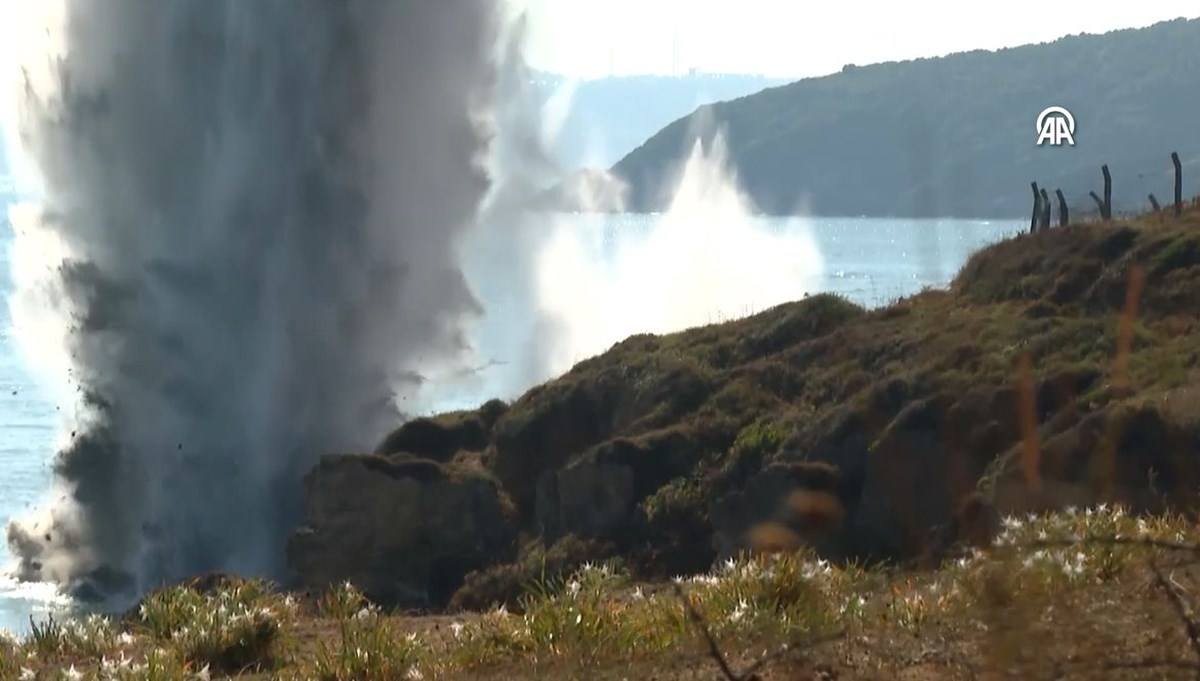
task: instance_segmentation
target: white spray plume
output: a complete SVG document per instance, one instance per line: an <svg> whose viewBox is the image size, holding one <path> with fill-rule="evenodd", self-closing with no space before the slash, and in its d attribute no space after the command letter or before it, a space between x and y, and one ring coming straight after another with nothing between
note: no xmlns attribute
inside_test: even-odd
<svg viewBox="0 0 1200 681"><path fill-rule="evenodd" d="M724 136L703 112L695 118L688 138L697 140L685 153L677 188L666 214L642 217L645 230L616 214L625 202L620 179L599 170L583 177L560 165L551 146L572 85L558 94L539 112L529 72L520 56L525 27L518 23L502 77L494 163L495 182L478 233L472 235L465 269L488 310L478 341L490 361L503 357L505 365L491 367L479 381L490 393L509 398L636 333L664 333L743 316L815 292L822 277L823 261L807 219L770 220L757 217L730 166ZM564 187L571 205L587 207L595 213L557 213L542 201L548 188Z"/></svg>
<svg viewBox="0 0 1200 681"><path fill-rule="evenodd" d="M706 324L738 318L815 292L822 275L823 261L807 221L798 217L775 223L756 217L728 164L724 135L714 134L707 149L698 138L684 164L676 192L666 212L654 218L648 232L632 226L582 229L568 221L559 223L537 261L539 304L561 329L548 364L552 372L562 371L575 362L598 353L634 333L667 333ZM595 255L606 250L612 255L601 260Z"/></svg>
<svg viewBox="0 0 1200 681"><path fill-rule="evenodd" d="M280 575L283 542L300 513L300 477L323 452L369 448L402 417L393 398L424 399L420 375L459 365L478 306L459 268L459 243L476 216L488 182L481 160L488 139L478 122L493 87L495 1L324 0L49 0L6 4L6 26L21 25L15 108L24 151L40 178L40 204L15 211L17 289L10 302L17 334L39 367L71 382L79 407L70 440L56 462L56 495L37 517L9 524L8 536L21 579L55 581L83 591L130 591L210 569Z"/></svg>

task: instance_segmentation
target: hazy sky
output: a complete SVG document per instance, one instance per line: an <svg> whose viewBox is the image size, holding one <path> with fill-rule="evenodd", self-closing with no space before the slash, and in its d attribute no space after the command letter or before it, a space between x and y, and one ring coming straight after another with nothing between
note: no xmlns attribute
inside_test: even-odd
<svg viewBox="0 0 1200 681"><path fill-rule="evenodd" d="M1066 35L1142 26L1177 17L1200 18L1200 0L1145 0L1127 3L1086 3L1071 0L508 0L513 8L530 8L532 42L528 59L537 67L586 78L614 74L684 72L693 67L703 71L761 73L771 76L794 77L834 72L847 63L862 64L937 55L979 48L990 49L1051 40Z"/></svg>

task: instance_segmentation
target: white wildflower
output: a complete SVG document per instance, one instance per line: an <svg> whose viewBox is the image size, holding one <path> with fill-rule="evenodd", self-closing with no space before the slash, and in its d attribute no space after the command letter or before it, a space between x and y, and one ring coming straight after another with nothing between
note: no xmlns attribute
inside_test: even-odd
<svg viewBox="0 0 1200 681"><path fill-rule="evenodd" d="M841 605L840 609L840 614L845 614L848 612L858 612L865 606L866 602L862 596L858 596L856 597L852 597Z"/></svg>
<svg viewBox="0 0 1200 681"><path fill-rule="evenodd" d="M1065 575L1071 578L1078 577L1084 573L1086 558L1083 553L1077 553L1074 561L1068 560L1064 560L1063 567L1063 571Z"/></svg>
<svg viewBox="0 0 1200 681"><path fill-rule="evenodd" d="M749 603L744 598L740 598L736 607L729 615L729 621L732 623L736 623L742 620L745 615L746 615L749 608Z"/></svg>

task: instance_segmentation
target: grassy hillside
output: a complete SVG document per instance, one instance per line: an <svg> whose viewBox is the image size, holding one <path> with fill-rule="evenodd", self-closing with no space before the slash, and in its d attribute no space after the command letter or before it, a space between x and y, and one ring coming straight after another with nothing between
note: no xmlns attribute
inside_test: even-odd
<svg viewBox="0 0 1200 681"><path fill-rule="evenodd" d="M632 186L631 205L637 211L659 210L672 191L678 163L697 137L708 138L718 127L727 130L732 165L751 197L765 213L792 213L808 198L811 210L821 215L915 216L1013 218L1029 213L1031 180L1051 189L1061 188L1078 213L1094 209L1087 192L1100 189L1100 165L1109 163L1114 177L1114 205L1117 211L1142 211L1150 192L1165 200L1172 189L1170 151L1181 153L1190 194L1200 183L1200 134L1195 123L1200 101L1200 20L1177 20L1142 29L1069 37L1050 43L994 51L976 51L939 58L845 68L840 74L804 80L707 107L664 128L612 168ZM1076 147L1036 147L1035 116L1049 105L1065 105L1077 118Z"/></svg>
<svg viewBox="0 0 1200 681"><path fill-rule="evenodd" d="M463 565L441 562L421 577L419 561L439 554L438 540L471 550L471 535L496 539L508 514L519 530L512 551L491 548L438 614L407 614L370 607L358 587L328 583L284 595L258 583L212 578L152 594L125 617L40 626L24 641L0 642L0 678L185 679L215 677L386 681L403 678L751 678L719 672L725 657L738 673L757 664L759 679L1140 678L1192 678L1200 667L1190 616L1200 547L1195 501L1200 475L1199 417L1200 206L1178 220L1161 215L1055 229L1002 242L971 257L948 291L928 291L872 312L827 295L787 304L745 319L663 336L634 336L515 401L406 423L369 455L328 458L313 474L319 502L341 535L356 535L322 566L348 575L403 574L408 589L444 592ZM396 528L413 543L394 556L381 540ZM355 519L360 511L379 521L361 543ZM350 477L343 487L319 478L338 470Z"/></svg>

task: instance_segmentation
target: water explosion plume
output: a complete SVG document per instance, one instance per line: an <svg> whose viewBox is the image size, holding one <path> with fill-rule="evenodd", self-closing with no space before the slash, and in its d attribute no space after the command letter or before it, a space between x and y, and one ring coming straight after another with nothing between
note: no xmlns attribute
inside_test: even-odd
<svg viewBox="0 0 1200 681"><path fill-rule="evenodd" d="M284 538L301 509L299 478L322 452L368 448L398 420L397 387L418 395L419 371L456 361L465 344L465 325L481 311L458 266L458 241L474 218L489 184L480 159L488 139L478 115L494 84L495 6L483 0L254 0L61 0L61 45L26 65L21 121L24 146L43 179L41 206L15 214L18 257L48 254L28 244L54 245L63 259L51 269L25 267L12 307L19 336L34 352L64 352L82 401L77 433L57 458L56 477L65 499L7 531L21 578L94 588L128 586L132 592L208 569L280 574Z"/></svg>

